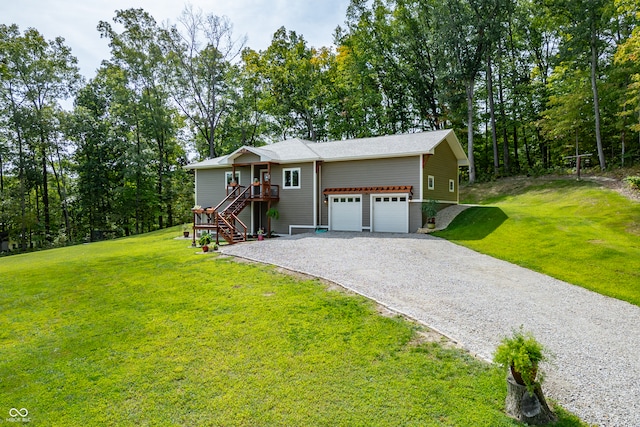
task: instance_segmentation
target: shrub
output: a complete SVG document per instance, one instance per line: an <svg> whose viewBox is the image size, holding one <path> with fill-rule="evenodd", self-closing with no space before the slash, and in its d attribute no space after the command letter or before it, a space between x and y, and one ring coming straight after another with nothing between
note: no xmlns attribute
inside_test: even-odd
<svg viewBox="0 0 640 427"><path fill-rule="evenodd" d="M511 337L505 337L497 348L494 357L494 361L506 369L511 369L514 378L518 383L518 373L530 394L532 394L536 384L536 376L542 383L542 376L537 376L538 367L538 363L547 359L545 354L546 350L544 346L536 340L534 336L529 332L524 332L522 326L518 330L514 330Z"/></svg>
<svg viewBox="0 0 640 427"><path fill-rule="evenodd" d="M636 190L640 190L640 176L630 176L626 178L625 179L625 180L631 188L635 189Z"/></svg>

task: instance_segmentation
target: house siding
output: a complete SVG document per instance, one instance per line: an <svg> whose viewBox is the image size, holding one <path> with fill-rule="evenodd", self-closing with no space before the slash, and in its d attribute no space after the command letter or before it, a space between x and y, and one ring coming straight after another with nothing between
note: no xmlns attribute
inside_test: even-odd
<svg viewBox="0 0 640 427"><path fill-rule="evenodd" d="M196 204L205 207L215 207L226 198L225 173L232 171L232 167L223 169L204 169L196 170ZM236 172L240 172L240 185L245 187L251 183L250 171L250 167L236 168ZM250 209L245 208L238 217L248 227L248 231L251 232L251 214Z"/></svg>
<svg viewBox="0 0 640 427"><path fill-rule="evenodd" d="M422 218L422 214L421 203L417 202L409 202L409 233L416 233L418 229L423 227Z"/></svg>
<svg viewBox="0 0 640 427"><path fill-rule="evenodd" d="M203 169L195 171L196 189L196 204L205 207L214 207L223 200L226 196L224 185L225 173L228 169Z"/></svg>
<svg viewBox="0 0 640 427"><path fill-rule="evenodd" d="M296 225L313 226L314 220L313 192L314 178L314 163L310 163L279 165L273 165L271 171L271 185L279 185L279 190L280 200L273 205L279 212L279 219L271 221L271 226L273 231L280 234L288 234L290 225ZM296 189L287 189L283 188L283 169L289 169L291 168L300 168L300 188Z"/></svg>
<svg viewBox="0 0 640 427"><path fill-rule="evenodd" d="M427 200L432 199L442 202L453 203L457 203L458 199L458 174L457 159L448 144L444 141L435 148L435 154L429 157L424 166L422 199ZM428 176L434 176L434 190L428 190ZM455 180L455 192L449 192L449 179Z"/></svg>
<svg viewBox="0 0 640 427"><path fill-rule="evenodd" d="M253 153L245 153L233 160L234 164L240 164L253 163L260 162L260 157L257 155Z"/></svg>
<svg viewBox="0 0 640 427"><path fill-rule="evenodd" d="M320 197L323 198L322 193L326 188L385 186L397 185L402 186L412 185L414 194L419 192L420 184L418 156L407 157L339 162L327 162L322 164L322 171ZM363 198L363 228L371 227L370 204L370 199L369 195L362 194ZM328 226L328 206L321 202L321 225ZM410 224L412 224L411 213L410 208Z"/></svg>

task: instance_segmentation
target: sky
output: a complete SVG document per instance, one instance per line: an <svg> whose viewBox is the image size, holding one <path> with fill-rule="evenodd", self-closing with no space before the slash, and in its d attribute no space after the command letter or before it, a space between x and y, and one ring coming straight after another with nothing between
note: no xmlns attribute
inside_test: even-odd
<svg viewBox="0 0 640 427"><path fill-rule="evenodd" d="M228 17L234 26L234 37L248 36L246 46L256 50L264 50L270 45L273 34L282 26L303 36L310 47L332 46L334 29L338 26L343 25L349 0L151 0L0 0L0 24L17 24L22 32L30 27L36 28L48 41L61 36L77 58L81 73L88 79L94 77L101 61L110 57L108 41L101 38L96 28L100 20L113 23L114 12L119 9L142 8L153 16L158 23L170 22L175 24L186 4L191 4L195 10L200 9L205 13Z"/></svg>

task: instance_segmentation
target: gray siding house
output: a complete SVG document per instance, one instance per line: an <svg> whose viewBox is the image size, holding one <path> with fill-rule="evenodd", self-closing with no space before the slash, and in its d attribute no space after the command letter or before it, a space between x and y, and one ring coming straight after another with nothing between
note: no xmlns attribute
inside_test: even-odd
<svg viewBox="0 0 640 427"><path fill-rule="evenodd" d="M288 140L261 147L243 147L228 155L188 165L187 168L195 171L195 186L194 231L207 229L218 233L231 242L241 240L261 229L282 234L290 234L319 229L342 231L357 231L413 233L422 226L421 202L432 199L442 204L458 204L459 167L468 165L468 159L453 130L428 132L328 142L313 142L297 139Z"/></svg>

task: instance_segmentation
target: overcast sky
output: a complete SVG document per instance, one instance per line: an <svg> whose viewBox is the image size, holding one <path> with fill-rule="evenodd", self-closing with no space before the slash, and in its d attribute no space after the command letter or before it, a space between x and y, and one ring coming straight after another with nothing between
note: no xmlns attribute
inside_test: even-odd
<svg viewBox="0 0 640 427"><path fill-rule="evenodd" d="M247 46L257 50L265 50L269 45L274 32L282 26L303 35L308 44L315 47L332 45L333 32L336 27L343 24L349 0L193 0L189 1L171 0L0 0L0 24L18 24L22 33L29 27L35 27L48 41L61 35L78 59L81 72L87 79L93 77L102 60L110 57L107 40L101 39L96 28L100 20L113 23L114 11L119 9L142 8L151 14L158 23L169 21L175 24L187 2L207 13L228 16L234 27L234 35L239 37L244 35L248 37Z"/></svg>

